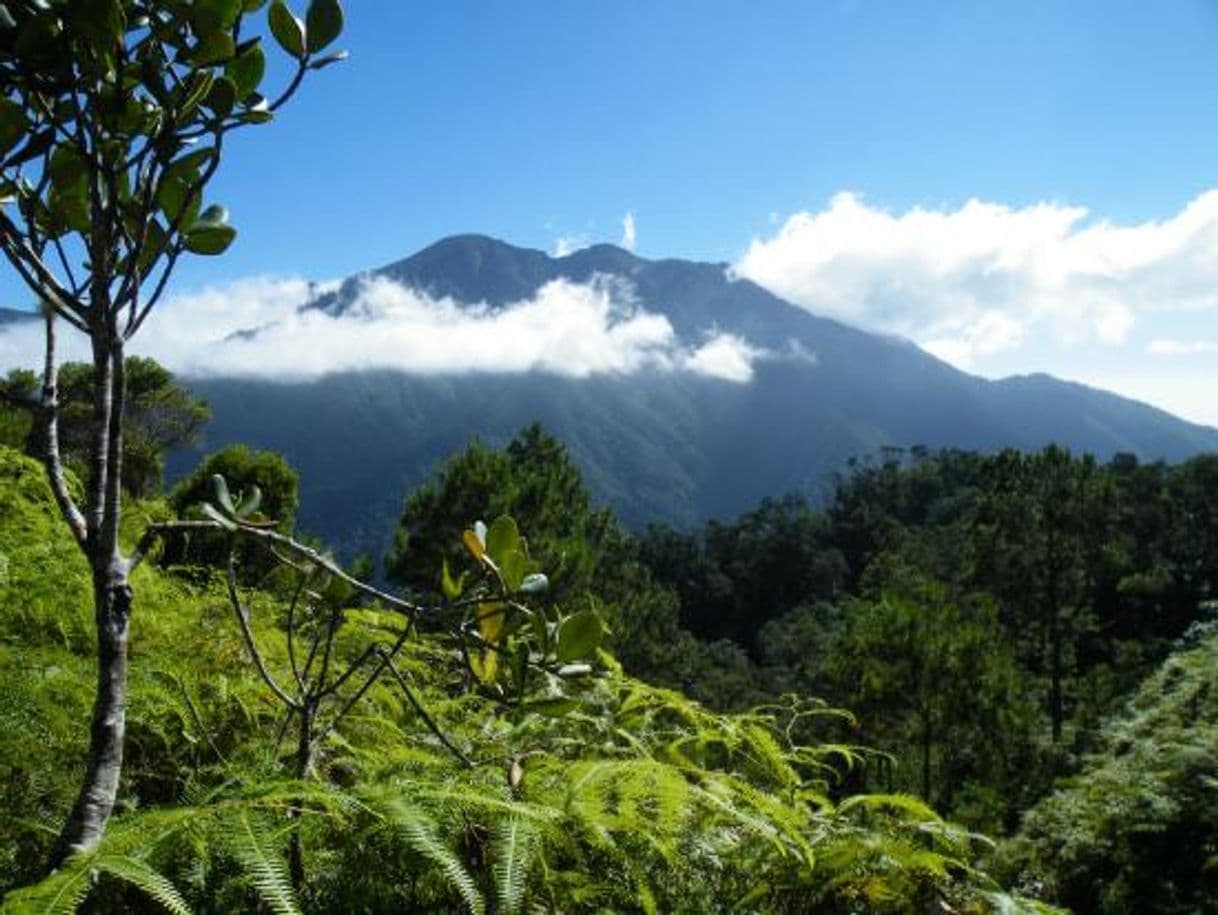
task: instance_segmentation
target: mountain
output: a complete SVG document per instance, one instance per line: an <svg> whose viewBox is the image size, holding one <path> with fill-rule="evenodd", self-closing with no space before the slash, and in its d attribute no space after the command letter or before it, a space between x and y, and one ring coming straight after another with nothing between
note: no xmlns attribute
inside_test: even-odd
<svg viewBox="0 0 1218 915"><path fill-rule="evenodd" d="M752 380L741 383L686 372L649 369L627 374L572 378L543 373L414 375L384 370L336 374L305 382L214 378L189 379L190 386L214 405L216 417L207 432L209 449L237 441L282 451L303 473L301 523L347 550L384 551L405 491L427 477L443 457L465 446L472 435L499 445L535 419L566 441L595 494L634 526L659 518L684 526L710 517L734 515L764 497L797 488L823 494L850 457L871 454L885 446L951 446L970 449L1037 448L1054 441L1104 458L1123 450L1147 459L1177 460L1218 447L1218 430L1194 425L1141 403L1041 374L989 381L959 371L904 340L868 333L800 309L746 280L731 278L726 265L640 258L615 246L598 245L559 258L478 235L445 239L406 259L348 280L305 306L341 315L356 303L363 283L376 276L461 302L497 308L529 298L551 279L584 282L605 274L628 280L638 306L667 317L681 341L695 347L711 331L731 333L776 356L755 361ZM183 472L195 456L175 455L170 472Z"/></svg>
<svg viewBox="0 0 1218 915"><path fill-rule="evenodd" d="M31 312L0 308L0 326L28 321L36 319L37 315Z"/></svg>

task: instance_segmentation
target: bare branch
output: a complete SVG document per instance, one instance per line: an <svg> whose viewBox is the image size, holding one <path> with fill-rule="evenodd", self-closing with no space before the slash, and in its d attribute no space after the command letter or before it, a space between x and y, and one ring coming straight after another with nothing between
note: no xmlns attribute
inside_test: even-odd
<svg viewBox="0 0 1218 915"><path fill-rule="evenodd" d="M414 709L438 740L468 768L473 768L473 762L457 747L450 740L442 731L413 693L404 677L393 663L392 658L382 648L380 654L385 659L387 667Z"/></svg>
<svg viewBox="0 0 1218 915"><path fill-rule="evenodd" d="M242 632L247 649L262 679L283 704L299 712L303 707L300 701L289 696L279 685L267 667L265 661L256 645L250 625L248 609L241 603L237 588L235 554L230 550L228 560L228 571L227 580L229 597Z"/></svg>
<svg viewBox="0 0 1218 915"><path fill-rule="evenodd" d="M42 395L43 449L43 458L52 492L61 513L67 522L79 546L84 549L87 542L87 527L85 519L68 490L60 457L58 423L59 412L58 391L58 368L56 358L55 312L48 307L44 309L46 340Z"/></svg>
<svg viewBox="0 0 1218 915"><path fill-rule="evenodd" d="M237 522L235 533L268 544L274 544L286 552L308 562L350 585L358 591L383 603L390 609L408 616L431 613L435 610L400 598L367 584L351 575L317 551L275 531ZM132 568L139 563L155 538L164 533L175 531L199 530L222 531L222 526L213 520L162 522L150 525L143 536L132 557Z"/></svg>

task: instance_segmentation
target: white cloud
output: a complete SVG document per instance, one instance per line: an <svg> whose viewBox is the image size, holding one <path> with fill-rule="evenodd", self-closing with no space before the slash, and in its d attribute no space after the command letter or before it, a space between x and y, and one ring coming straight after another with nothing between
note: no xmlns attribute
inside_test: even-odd
<svg viewBox="0 0 1218 915"><path fill-rule="evenodd" d="M574 235L570 236L560 236L555 239L554 248L552 253L555 258L562 258L570 255L589 246L590 242L586 235Z"/></svg>
<svg viewBox="0 0 1218 915"><path fill-rule="evenodd" d="M755 239L734 269L735 274L749 278L809 310L863 326L909 337L940 355L967 366L982 355L1020 347L1035 333L1057 346L1124 344L1138 324L1163 311L1196 312L1218 309L1218 191L1208 191L1167 219L1128 225L1089 220L1086 208L1046 202L1020 208L973 199L957 209L915 208L897 215L869 205L850 192L836 195L824 211L792 214L772 237Z"/></svg>
<svg viewBox="0 0 1218 915"><path fill-rule="evenodd" d="M1189 341L1161 338L1151 340L1147 347L1147 352L1154 355L1165 356L1186 356L1218 354L1218 341L1208 340L1193 340Z"/></svg>
<svg viewBox="0 0 1218 915"><path fill-rule="evenodd" d="M642 370L687 371L742 383L752 379L752 363L766 354L731 335L716 334L697 347L683 346L666 316L639 308L625 282L599 277L587 285L558 280L546 284L530 299L497 308L432 298L381 278L367 282L355 302L340 316L298 306L309 298L310 286L301 280L248 280L167 300L144 326L131 351L153 356L180 374L307 378L333 372L380 368L423 374L478 372L546 372L571 377L632 373ZM38 363L42 332L37 324L0 331L0 367ZM84 358L83 339L64 330L65 359Z"/></svg>
<svg viewBox="0 0 1218 915"><path fill-rule="evenodd" d="M620 246L630 251L634 251L637 240L636 223L633 212L627 212L622 220L622 234L620 242Z"/></svg>
<svg viewBox="0 0 1218 915"><path fill-rule="evenodd" d="M727 333L717 333L683 359L683 367L696 373L739 383L750 382L754 373L753 365L756 360L766 355L762 350L752 346L738 336Z"/></svg>

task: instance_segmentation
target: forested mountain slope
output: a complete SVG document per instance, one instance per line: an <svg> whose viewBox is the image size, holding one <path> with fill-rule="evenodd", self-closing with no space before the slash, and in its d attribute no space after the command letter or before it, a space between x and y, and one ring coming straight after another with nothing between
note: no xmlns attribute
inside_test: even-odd
<svg viewBox="0 0 1218 915"><path fill-rule="evenodd" d="M498 445L535 419L567 443L596 498L612 506L630 526L660 519L681 525L738 513L764 497L793 489L824 493L849 458L892 445L993 449L1005 446L1034 449L1053 441L1106 458L1122 450L1146 459L1178 460L1218 447L1218 431L1188 423L1146 405L1041 374L990 382L958 371L903 340L867 333L797 308L748 281L731 278L725 265L641 258L611 245L599 245L559 258L480 236L457 236L377 271L352 278L308 305L338 315L353 307L369 277L384 278L433 295L500 308L533 295L550 279L582 282L605 275L626 279L637 307L666 317L682 344L695 347L711 333L730 333L766 354L754 360L752 379L742 383L688 372L651 370L576 378L543 373L426 375L384 371L336 374L301 383L215 377L191 379L190 385L213 404L217 418L207 434L209 448L237 441L281 451L303 472L303 524L345 547L382 551L404 493L425 478L439 458L463 447L472 434ZM183 472L196 458L179 454L170 471Z"/></svg>

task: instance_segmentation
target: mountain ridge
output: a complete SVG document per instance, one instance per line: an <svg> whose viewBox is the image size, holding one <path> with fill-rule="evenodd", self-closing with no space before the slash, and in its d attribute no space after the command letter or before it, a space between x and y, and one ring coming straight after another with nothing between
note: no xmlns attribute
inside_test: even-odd
<svg viewBox="0 0 1218 915"><path fill-rule="evenodd" d="M713 332L733 334L770 356L755 361L751 380L743 383L660 369L578 378L540 372L413 375L384 369L337 373L306 381L188 378L189 385L213 404L216 416L207 434L209 448L237 441L281 451L303 472L301 523L345 549L384 552L405 492L429 476L443 458L476 438L501 446L526 424L539 421L566 442L597 500L614 508L633 527L658 519L684 526L736 514L766 496L796 490L825 495L848 460L890 446L956 447L987 451L1009 446L1030 450L1053 442L1105 458L1124 450L1146 460L1180 460L1218 447L1218 430L1185 422L1157 408L1080 384L1037 374L990 380L966 374L902 339L874 334L797 307L749 281L730 276L728 266L675 259L649 260L612 245L596 245L559 258L476 234L442 239L405 259L352 276L305 306L341 316L370 278L390 280L437 297L499 309L528 300L553 279L584 283L599 275L627 280L635 307L666 317L683 345L694 346ZM170 472L183 472L196 457L175 454ZM794 346L815 358L783 358Z"/></svg>

